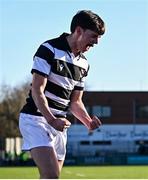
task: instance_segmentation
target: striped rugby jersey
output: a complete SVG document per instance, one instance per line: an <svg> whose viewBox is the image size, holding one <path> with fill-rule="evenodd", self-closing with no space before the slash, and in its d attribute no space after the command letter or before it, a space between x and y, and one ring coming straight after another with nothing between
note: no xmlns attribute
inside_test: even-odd
<svg viewBox="0 0 148 180"><path fill-rule="evenodd" d="M67 33L63 33L60 37L50 40L47 41L40 45L40 46L35 54L33 59L34 61L31 73L36 73L48 78L47 83L44 92L48 102L49 107L52 113L57 117L66 117L66 116L70 102L71 94L73 90L83 90L84 88L84 83L89 67L88 63L86 59L82 53L80 53L76 58L74 55L71 50L67 41L66 36L68 35ZM21 112L33 115L42 116L42 115L36 106L34 102L30 90L29 95L30 96L26 99L26 103L21 111Z"/></svg>

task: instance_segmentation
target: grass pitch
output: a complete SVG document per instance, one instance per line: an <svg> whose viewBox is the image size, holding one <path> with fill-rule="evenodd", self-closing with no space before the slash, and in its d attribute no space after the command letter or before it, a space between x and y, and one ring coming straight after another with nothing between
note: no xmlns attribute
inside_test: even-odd
<svg viewBox="0 0 148 180"><path fill-rule="evenodd" d="M148 166L84 166L65 166L62 171L61 176L60 178L63 179L148 179ZM0 170L0 179L38 179L39 177L38 171L36 167L1 167Z"/></svg>

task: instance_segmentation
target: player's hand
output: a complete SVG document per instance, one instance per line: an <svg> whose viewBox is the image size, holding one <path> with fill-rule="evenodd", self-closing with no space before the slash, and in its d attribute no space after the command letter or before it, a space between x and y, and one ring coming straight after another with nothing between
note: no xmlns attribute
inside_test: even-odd
<svg viewBox="0 0 148 180"><path fill-rule="evenodd" d="M92 121L91 120L89 130L93 130L96 129L102 124L100 120L97 116L93 116Z"/></svg>
<svg viewBox="0 0 148 180"><path fill-rule="evenodd" d="M62 132L66 129L70 127L71 123L65 118L57 118L51 122L50 125L57 130Z"/></svg>

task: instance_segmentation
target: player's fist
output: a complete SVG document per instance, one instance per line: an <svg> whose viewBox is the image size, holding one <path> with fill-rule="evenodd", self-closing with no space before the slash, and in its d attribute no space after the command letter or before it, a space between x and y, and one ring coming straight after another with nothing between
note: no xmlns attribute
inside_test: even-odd
<svg viewBox="0 0 148 180"><path fill-rule="evenodd" d="M92 130L96 129L102 124L100 120L97 116L93 116L92 121L90 123L90 128L88 129Z"/></svg>
<svg viewBox="0 0 148 180"><path fill-rule="evenodd" d="M64 129L66 129L70 127L71 123L65 118L58 118L54 120L53 119L52 123L49 124L57 130L60 131L64 131Z"/></svg>

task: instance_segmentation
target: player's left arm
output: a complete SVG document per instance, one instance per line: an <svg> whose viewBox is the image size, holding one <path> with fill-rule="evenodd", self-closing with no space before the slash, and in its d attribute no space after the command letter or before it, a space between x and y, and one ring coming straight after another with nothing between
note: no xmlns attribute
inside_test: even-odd
<svg viewBox="0 0 148 180"><path fill-rule="evenodd" d="M74 90L71 97L71 102L70 107L71 113L85 125L89 130L93 130L97 128L101 125L101 121L99 120L97 116L94 116L91 118L88 113L82 101L83 91L75 90Z"/></svg>

